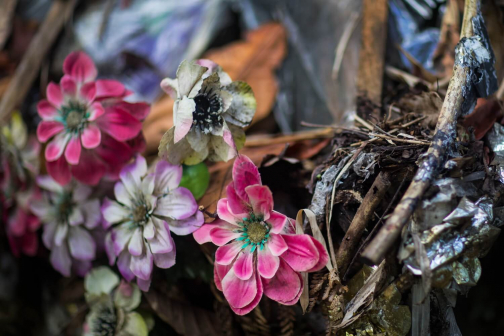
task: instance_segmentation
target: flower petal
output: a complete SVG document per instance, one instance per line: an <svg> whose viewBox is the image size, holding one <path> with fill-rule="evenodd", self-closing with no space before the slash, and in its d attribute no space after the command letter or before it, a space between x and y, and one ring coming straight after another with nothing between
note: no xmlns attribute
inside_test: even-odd
<svg viewBox="0 0 504 336"><path fill-rule="evenodd" d="M143 280L139 278L137 278L137 284L141 291L148 292L151 284L151 280Z"/></svg>
<svg viewBox="0 0 504 336"><path fill-rule="evenodd" d="M58 160L51 162L46 162L47 171L51 177L61 185L65 185L69 183L71 179L71 173L69 164L66 161L64 156L61 156Z"/></svg>
<svg viewBox="0 0 504 336"><path fill-rule="evenodd" d="M269 249L267 245L262 249L263 250L259 249L257 255L257 269L260 275L264 278L270 279L275 275L279 267L280 263L280 259L278 256L274 256Z"/></svg>
<svg viewBox="0 0 504 336"><path fill-rule="evenodd" d="M172 267L175 264L176 260L176 249L174 248L171 252L163 254L153 254L154 260L155 265L160 268L165 269Z"/></svg>
<svg viewBox="0 0 504 336"><path fill-rule="evenodd" d="M194 89L195 85L199 83L203 75L208 69L199 65L191 61L183 60L177 70L178 88L178 93L179 97L188 96L190 92Z"/></svg>
<svg viewBox="0 0 504 336"><path fill-rule="evenodd" d="M139 278L143 280L148 280L150 279L153 267L153 256L149 248L145 246L143 255L137 256L131 256L131 271Z"/></svg>
<svg viewBox="0 0 504 336"><path fill-rule="evenodd" d="M112 236L111 236L114 243L114 251L117 256L125 249L131 238L134 232L134 228L127 224L123 224L112 228L111 232Z"/></svg>
<svg viewBox="0 0 504 336"><path fill-rule="evenodd" d="M95 99L96 95L96 87L95 82L90 82L83 84L79 91L79 95L81 98L83 100L88 104L92 103Z"/></svg>
<svg viewBox="0 0 504 336"><path fill-rule="evenodd" d="M36 182L39 187L46 190L56 193L62 193L64 189L63 189L61 185L56 182L51 176L46 175L36 176Z"/></svg>
<svg viewBox="0 0 504 336"><path fill-rule="evenodd" d="M76 51L78 52L73 52L66 57L63 64L63 70L65 74L70 76L77 84L84 83L89 81L93 81L97 75L97 70L92 59L88 55L80 51Z"/></svg>
<svg viewBox="0 0 504 336"><path fill-rule="evenodd" d="M52 249L54 244L53 245L56 230L58 226L56 222L52 222L50 223L46 223L43 227L43 232L42 239L44 244L48 249Z"/></svg>
<svg viewBox="0 0 504 336"><path fill-rule="evenodd" d="M72 175L80 182L84 184L91 185L96 185L104 175L107 169L104 163L92 152L88 150L83 150L78 165L72 165L71 168Z"/></svg>
<svg viewBox="0 0 504 336"><path fill-rule="evenodd" d="M120 108L126 111L138 120L140 120L140 121L145 119L149 113L151 108L149 104L143 102L131 103L123 101L120 102L116 104L119 108Z"/></svg>
<svg viewBox="0 0 504 336"><path fill-rule="evenodd" d="M253 268L254 254L249 248L240 253L233 265L233 269L235 274L239 279L243 280L247 280L251 277L253 273Z"/></svg>
<svg viewBox="0 0 504 336"><path fill-rule="evenodd" d="M192 148L197 152L203 152L208 150L208 146L211 136L210 134L206 134L202 132L199 128L194 128L194 129L187 133L186 138Z"/></svg>
<svg viewBox="0 0 504 336"><path fill-rule="evenodd" d="M177 100L174 105L174 125L175 129L174 138L174 143L178 142L187 135L193 124L193 112L195 111L196 105L195 101L193 99L189 99L186 95L181 100Z"/></svg>
<svg viewBox="0 0 504 336"><path fill-rule="evenodd" d="M47 99L54 107L59 108L60 108L64 100L64 97L62 92L60 86L56 84L52 82L48 84L46 92L47 98Z"/></svg>
<svg viewBox="0 0 504 336"><path fill-rule="evenodd" d="M226 193L228 205L228 206L232 213L237 214L246 214L250 212L250 211L247 205L237 194L234 188L234 186L232 182L227 186Z"/></svg>
<svg viewBox="0 0 504 336"><path fill-rule="evenodd" d="M41 100L37 105L37 109L38 113L43 120L47 120L48 121L52 120L56 117L57 117L59 113L57 108L54 107L51 103L46 100Z"/></svg>
<svg viewBox="0 0 504 336"><path fill-rule="evenodd" d="M101 79L96 81L96 97L99 98L118 97L122 97L126 94L126 89L122 83L118 81L114 80Z"/></svg>
<svg viewBox="0 0 504 336"><path fill-rule="evenodd" d="M242 280L237 277L233 269L231 269L222 280L222 286L225 297L231 306L235 308L242 308L246 306L252 302L256 296L258 291L257 284L257 279L255 276L251 276L248 280Z"/></svg>
<svg viewBox="0 0 504 336"><path fill-rule="evenodd" d="M176 100L178 96L178 79L165 78L161 81L160 86L164 92L165 91L173 100Z"/></svg>
<svg viewBox="0 0 504 336"><path fill-rule="evenodd" d="M229 92L232 96L232 101L230 106L223 115L224 119L228 122L242 128L249 125L255 113L257 104L252 90L247 83L239 81L235 81L225 87L223 90Z"/></svg>
<svg viewBox="0 0 504 336"><path fill-rule="evenodd" d="M97 102L93 102L88 108L87 112L89 113L88 121L94 121L105 113L105 109L103 107L101 103Z"/></svg>
<svg viewBox="0 0 504 336"><path fill-rule="evenodd" d="M155 185L155 176L154 174L150 174L146 176L142 179L141 186L141 190L143 194L146 198L151 197L153 197L153 193Z"/></svg>
<svg viewBox="0 0 504 336"><path fill-rule="evenodd" d="M217 136L212 136L210 144L212 151L212 155L208 157L212 161L224 161L226 162L233 158L237 156L237 152L236 147L234 144L230 146L223 137Z"/></svg>
<svg viewBox="0 0 504 336"><path fill-rule="evenodd" d="M111 233L110 231L106 234L105 238L104 245L107 256L109 260L109 265L112 266L115 264L116 259L116 255L114 251L114 245L111 237Z"/></svg>
<svg viewBox="0 0 504 336"><path fill-rule="evenodd" d="M215 261L220 264L223 265L227 265L231 264L237 255L242 249L243 242L233 242L232 243L219 247L216 252L215 257Z"/></svg>
<svg viewBox="0 0 504 336"><path fill-rule="evenodd" d="M144 225L143 233L143 237L148 240L149 240L153 239L156 232L154 224L152 219L149 219L149 220L145 226Z"/></svg>
<svg viewBox="0 0 504 336"><path fill-rule="evenodd" d="M114 105L105 109L105 113L100 118L96 119L96 122L103 132L108 134L118 141L126 141L135 138L141 130L142 126L141 122L135 118L126 111Z"/></svg>
<svg viewBox="0 0 504 336"><path fill-rule="evenodd" d="M131 208L133 207L132 198L133 197L128 191L124 185L124 183L120 181L118 181L114 186L114 194L117 201L127 207Z"/></svg>
<svg viewBox="0 0 504 336"><path fill-rule="evenodd" d="M168 224L164 221L155 217L151 217L155 228L155 234L153 238L148 240L148 243L153 254L161 254L171 252L174 248L173 240L172 240Z"/></svg>
<svg viewBox="0 0 504 336"><path fill-rule="evenodd" d="M45 152L45 156L46 160L50 162L55 161L60 158L64 151L67 144L70 139L70 134L60 133L47 145Z"/></svg>
<svg viewBox="0 0 504 336"><path fill-rule="evenodd" d="M263 279L264 290L264 294L272 300L285 304L294 304L299 294L302 289L302 279L299 273L297 273L280 257L280 265L274 277L270 279Z"/></svg>
<svg viewBox="0 0 504 336"><path fill-rule="evenodd" d="M64 276L69 277L71 273L71 267L72 261L66 244L59 246L54 246L51 251L50 257L50 261L54 268Z"/></svg>
<svg viewBox="0 0 504 336"><path fill-rule="evenodd" d="M253 209L254 214L259 214L263 216L264 220L269 220L270 215L273 208L273 197L271 191L267 186L257 185L253 185L245 188L245 190L248 196Z"/></svg>
<svg viewBox="0 0 504 336"><path fill-rule="evenodd" d="M222 246L226 244L232 240L238 238L241 234L236 232L229 228L225 228L217 227L213 229L210 232L211 239L214 244L218 246Z"/></svg>
<svg viewBox="0 0 504 336"><path fill-rule="evenodd" d="M232 267L232 265L222 265L215 263L214 266L214 281L217 288L221 291L222 291L222 283L221 285L222 280L227 274Z"/></svg>
<svg viewBox="0 0 504 336"><path fill-rule="evenodd" d="M247 305L241 308L237 308L232 306L230 306L233 311L238 315L244 315L250 313L259 303L262 297L263 293L263 285L260 277L258 273L256 271L253 277L257 278L256 279L257 287L257 293L253 300Z"/></svg>
<svg viewBox="0 0 504 336"><path fill-rule="evenodd" d="M147 172L147 166L146 161L144 157L138 154L135 158L135 161L127 165L121 170L120 177L126 188L132 196L136 194L138 189L140 189L141 179Z"/></svg>
<svg viewBox="0 0 504 336"><path fill-rule="evenodd" d="M77 184L73 190L72 196L72 200L77 203L79 203L86 200L91 194L93 190L89 187L81 184Z"/></svg>
<svg viewBox="0 0 504 336"><path fill-rule="evenodd" d="M82 149L79 136L72 136L69 141L66 147L65 152L65 157L68 163L73 165L77 165L79 163L81 151Z"/></svg>
<svg viewBox="0 0 504 336"><path fill-rule="evenodd" d="M70 75L65 75L61 78L60 82L60 86L64 95L75 96L77 92L77 85Z"/></svg>
<svg viewBox="0 0 504 336"><path fill-rule="evenodd" d="M267 245L273 255L278 256L282 255L288 248L288 246L282 236L277 234L271 233L269 238L267 242Z"/></svg>
<svg viewBox="0 0 504 336"><path fill-rule="evenodd" d="M228 203L228 199L224 198L225 199L220 199L217 204L217 213L220 219L221 219L231 224L237 225L242 221L243 217L248 217L248 213L242 214L236 214L232 213L229 209Z"/></svg>
<svg viewBox="0 0 504 336"><path fill-rule="evenodd" d="M179 187L168 194L158 199L157 205L154 211L154 214L160 216L178 219L185 219L189 217L194 214L198 210L198 206L192 194L187 188Z"/></svg>
<svg viewBox="0 0 504 336"><path fill-rule="evenodd" d="M120 205L116 202L111 200L106 197L101 208L101 211L104 218L109 224L119 223L127 219L130 213L126 208Z"/></svg>
<svg viewBox="0 0 504 336"><path fill-rule="evenodd" d="M224 221L217 219L217 220L209 224L203 224L200 228L193 232L193 238L200 244L202 244L213 241L210 235L210 233L214 228L219 227L219 223L224 222Z"/></svg>
<svg viewBox="0 0 504 336"><path fill-rule="evenodd" d="M319 257L319 259L316 265L309 269L308 272L314 272L320 270L328 264L329 258L328 253L325 247L317 240L313 237L310 237L311 239L318 251Z"/></svg>
<svg viewBox="0 0 504 336"><path fill-rule="evenodd" d="M68 225L65 223L58 223L57 227L56 228L54 239L54 242L56 246L60 246L64 244L63 243L68 233Z"/></svg>
<svg viewBox="0 0 504 336"><path fill-rule="evenodd" d="M254 163L247 157L243 155L239 155L235 160L232 173L234 186L236 193L241 199L247 203L249 203L248 195L245 191L245 188L251 185L262 184L260 175L258 170Z"/></svg>
<svg viewBox="0 0 504 336"><path fill-rule="evenodd" d="M156 164L155 173L155 184L154 195L160 195L168 192L175 189L179 186L182 177L183 171L182 166L178 165L173 165L166 161L160 161Z"/></svg>
<svg viewBox="0 0 504 336"><path fill-rule="evenodd" d="M175 127L172 127L164 134L158 147L159 151L159 156L163 159L169 161L170 163L178 165L182 163L189 164L193 165L202 162L208 155L208 150L203 153L196 153L191 147L188 142L185 138L178 142L179 143L174 143L174 137Z"/></svg>
<svg viewBox="0 0 504 336"><path fill-rule="evenodd" d="M177 235L181 236L190 234L194 232L199 229L204 222L204 216L202 212L198 210L191 216L187 218L182 220L178 220L170 219L169 224L170 230Z"/></svg>
<svg viewBox="0 0 504 336"><path fill-rule="evenodd" d="M276 234L283 232L283 228L285 227L288 222L288 220L287 216L275 211L271 211L270 216L270 217L267 222L267 223L271 225L271 232L274 233L278 233Z"/></svg>
<svg viewBox="0 0 504 336"><path fill-rule="evenodd" d="M143 236L141 228L137 227L134 232L129 242L128 246L128 250L132 256L139 256L143 253L142 248L143 250Z"/></svg>
<svg viewBox="0 0 504 336"><path fill-rule="evenodd" d="M101 140L101 134L100 130L96 125L90 124L82 131L81 138L83 147L90 149L95 148L100 144Z"/></svg>
<svg viewBox="0 0 504 336"><path fill-rule="evenodd" d="M57 134L65 130L63 129L65 128L63 124L57 121L42 121L38 124L37 131L37 137L39 141L44 143L52 137Z"/></svg>
<svg viewBox="0 0 504 336"><path fill-rule="evenodd" d="M69 237L68 241L71 255L75 258L81 260L94 260L95 256L96 245L90 233L86 230L80 227L71 227L69 231Z"/></svg>
<svg viewBox="0 0 504 336"><path fill-rule="evenodd" d="M75 207L74 206L68 218L69 223L71 226L75 226L83 223L84 221L84 217L82 212L79 208Z"/></svg>
<svg viewBox="0 0 504 336"><path fill-rule="evenodd" d="M317 265L319 258L319 253L311 237L305 234L299 234L297 235L282 235L282 237L285 241L288 247L287 251L280 256L296 271L299 272L305 272Z"/></svg>
<svg viewBox="0 0 504 336"><path fill-rule="evenodd" d="M117 265L120 272L126 281L130 282L135 278L135 274L131 271L131 255L127 252L129 251L123 251L119 256L117 261Z"/></svg>

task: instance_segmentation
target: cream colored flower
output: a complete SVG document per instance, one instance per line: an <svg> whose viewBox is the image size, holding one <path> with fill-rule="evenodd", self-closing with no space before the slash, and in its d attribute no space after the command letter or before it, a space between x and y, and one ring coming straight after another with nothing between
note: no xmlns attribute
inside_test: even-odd
<svg viewBox="0 0 504 336"><path fill-rule="evenodd" d="M243 128L250 124L256 109L256 103L253 92L248 84L238 81L232 82L229 76L216 64L208 60L199 60L195 62L185 60L179 66L176 79L165 78L161 83L161 87L175 99L173 110L174 126L164 134L159 147L159 155L173 164L184 163L190 165L196 164L206 159L214 161L227 161L235 157L239 149L244 146L245 136Z"/></svg>

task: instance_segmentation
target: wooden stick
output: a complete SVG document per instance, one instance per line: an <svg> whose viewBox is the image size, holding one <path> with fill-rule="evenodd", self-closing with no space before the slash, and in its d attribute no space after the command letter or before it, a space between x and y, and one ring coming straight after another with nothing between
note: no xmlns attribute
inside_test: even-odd
<svg viewBox="0 0 504 336"><path fill-rule="evenodd" d="M286 135L282 135L278 136L274 135L265 135L251 136L246 139L245 147L258 147L266 145L277 144L306 140L324 138L328 138L334 136L334 130L331 126L330 128L319 129L311 131L304 131Z"/></svg>
<svg viewBox="0 0 504 336"><path fill-rule="evenodd" d="M364 198L355 215L346 233L338 250L336 258L338 267L340 274L345 274L350 263L359 245L362 235L373 215L376 208L380 203L391 185L388 172L381 171L378 175Z"/></svg>
<svg viewBox="0 0 504 336"><path fill-rule="evenodd" d="M381 261L400 235L401 230L405 226L434 177L447 160L447 150L452 147L455 140L457 119L463 108L469 109L477 97L467 96L467 91L472 89L471 76L472 68L463 63L460 64L456 62L452 78L448 87L447 94L442 106L432 143L427 151L426 155L407 190L393 212L375 238L364 251L363 256L364 263L377 264ZM479 13L479 0L466 0L461 38L469 38L475 35L472 21ZM468 49L459 51L467 53Z"/></svg>
<svg viewBox="0 0 504 336"><path fill-rule="evenodd" d="M377 106L381 106L381 101L384 69L385 49L387 33L388 0L363 0L362 29L361 47L359 55L359 64L357 82L357 88L358 94L367 98ZM373 116L376 120L380 120L381 116L378 108Z"/></svg>
<svg viewBox="0 0 504 336"><path fill-rule="evenodd" d="M34 81L37 76L42 63L47 53L56 39L64 24L73 12L73 11L78 0L56 0L53 3L44 21L38 30L17 69L0 103L0 124L5 123L14 109L18 107L26 96Z"/></svg>

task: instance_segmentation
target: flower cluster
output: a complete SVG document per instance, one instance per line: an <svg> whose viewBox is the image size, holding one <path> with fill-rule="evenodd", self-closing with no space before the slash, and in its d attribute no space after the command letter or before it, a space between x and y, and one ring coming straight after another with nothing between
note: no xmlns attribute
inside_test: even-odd
<svg viewBox="0 0 504 336"><path fill-rule="evenodd" d="M90 308L84 327L84 336L99 336L104 335L127 336L133 335L138 336L148 336L148 326L142 315L134 311L139 306L141 299L141 295L140 291L136 285L127 283L123 281L119 281L119 277L107 267L101 266L90 271L86 276L84 282L86 300Z"/></svg>
<svg viewBox="0 0 504 336"><path fill-rule="evenodd" d="M96 245L95 240L89 231L99 225L101 221L100 204L99 199L88 199L93 191L88 187L78 183L71 183L63 187L49 176L39 176L36 183L43 191L41 199L32 201L29 208L43 222L43 243L51 251L50 258L51 263L55 269L65 276L70 276L72 268L81 276L85 275L91 267L91 261L95 259Z"/></svg>
<svg viewBox="0 0 504 336"><path fill-rule="evenodd" d="M217 210L220 219L204 225L193 234L198 243L212 242L220 247L216 251L215 260L214 277L217 288L223 291L225 296L234 312L240 315L247 314L258 304L263 294L269 298L285 305L291 305L297 302L301 294L303 286L303 279L300 272L313 272L321 269L328 263L328 255L323 245L311 236L304 234L295 234L292 220L273 210L273 198L270 189L263 185L257 168L250 159L244 156L238 156L233 167L233 182L227 186L227 197L218 201Z"/></svg>
<svg viewBox="0 0 504 336"><path fill-rule="evenodd" d="M106 238L106 247L111 265L117 260L118 269L126 280L131 281L136 277L137 283L142 290L147 291L150 286L153 264L160 268L169 268L175 264L176 249L170 231L180 235L190 234L202 225L204 219L191 192L185 188L178 187L182 176L182 167L172 165L164 161L158 163L155 167L155 171L148 174L146 160L141 156L137 156L134 162L124 167L120 174L120 181L115 184L114 191L117 202L106 199L102 206L105 228L110 230Z"/></svg>
<svg viewBox="0 0 504 336"><path fill-rule="evenodd" d="M55 180L64 185L70 182L72 175L83 184L96 185L104 175L115 178L120 170L131 158L135 153L143 150L145 144L141 133L142 121L150 111L149 105L142 103L128 103L122 99L131 93L119 82L112 80L96 80L97 70L92 60L82 52L72 52L65 60L63 66L64 75L58 84L51 82L47 88L47 99L39 102L37 108L42 121L38 125L37 134L39 141L44 143L52 139L46 146L45 155L47 171Z"/></svg>
<svg viewBox="0 0 504 336"><path fill-rule="evenodd" d="M161 83L161 87L175 99L173 110L174 126L164 134L159 147L159 155L163 158L174 164L184 163L190 165L196 164L208 158L213 161L228 161L237 155L237 151L244 145L245 139L244 127L250 124L256 109L256 102L250 86L244 82L232 82L229 76L216 64L208 60L200 60L196 62L183 61L178 68L176 79L165 78Z"/></svg>
<svg viewBox="0 0 504 336"><path fill-rule="evenodd" d="M12 116L10 122L2 127L0 135L0 196L2 219L6 224L6 232L11 249L14 255L18 256L22 253L31 256L35 255L38 249L38 242L36 231L40 226L40 220L30 212L28 205L31 201L39 197L39 192L33 180L39 169L39 159L40 145L33 136L28 136L27 129L19 113L15 112Z"/></svg>

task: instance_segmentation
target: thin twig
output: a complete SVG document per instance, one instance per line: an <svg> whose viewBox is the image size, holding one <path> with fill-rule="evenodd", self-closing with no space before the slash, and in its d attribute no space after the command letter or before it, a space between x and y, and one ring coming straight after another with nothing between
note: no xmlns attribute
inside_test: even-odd
<svg viewBox="0 0 504 336"><path fill-rule="evenodd" d="M349 20L346 25L336 48L335 53L335 60L333 65L332 74L332 79L335 80L338 78L342 62L346 49L349 40L353 32L357 26L360 20L360 13L353 12Z"/></svg>
<svg viewBox="0 0 504 336"><path fill-rule="evenodd" d="M262 135L252 136L248 137L244 147L258 147L267 145L278 144L307 140L323 138L329 138L334 136L334 129L331 127L325 127L327 128L308 131L303 131L291 134L278 136L276 135Z"/></svg>
<svg viewBox="0 0 504 336"><path fill-rule="evenodd" d="M440 112L435 134L432 142L413 180L393 212L375 238L365 250L363 254L363 260L370 264L378 264L384 257L398 238L402 229L408 221L420 200L439 170L444 164L447 159L447 150L452 147L456 136L456 125L458 116L462 113L462 108L469 109L476 97L468 96L462 92L473 85L470 81L472 68L464 63L456 63L454 67L453 76L451 80ZM472 20L479 14L479 0L466 0L461 38L471 38L474 34ZM463 48L459 52L471 53Z"/></svg>

